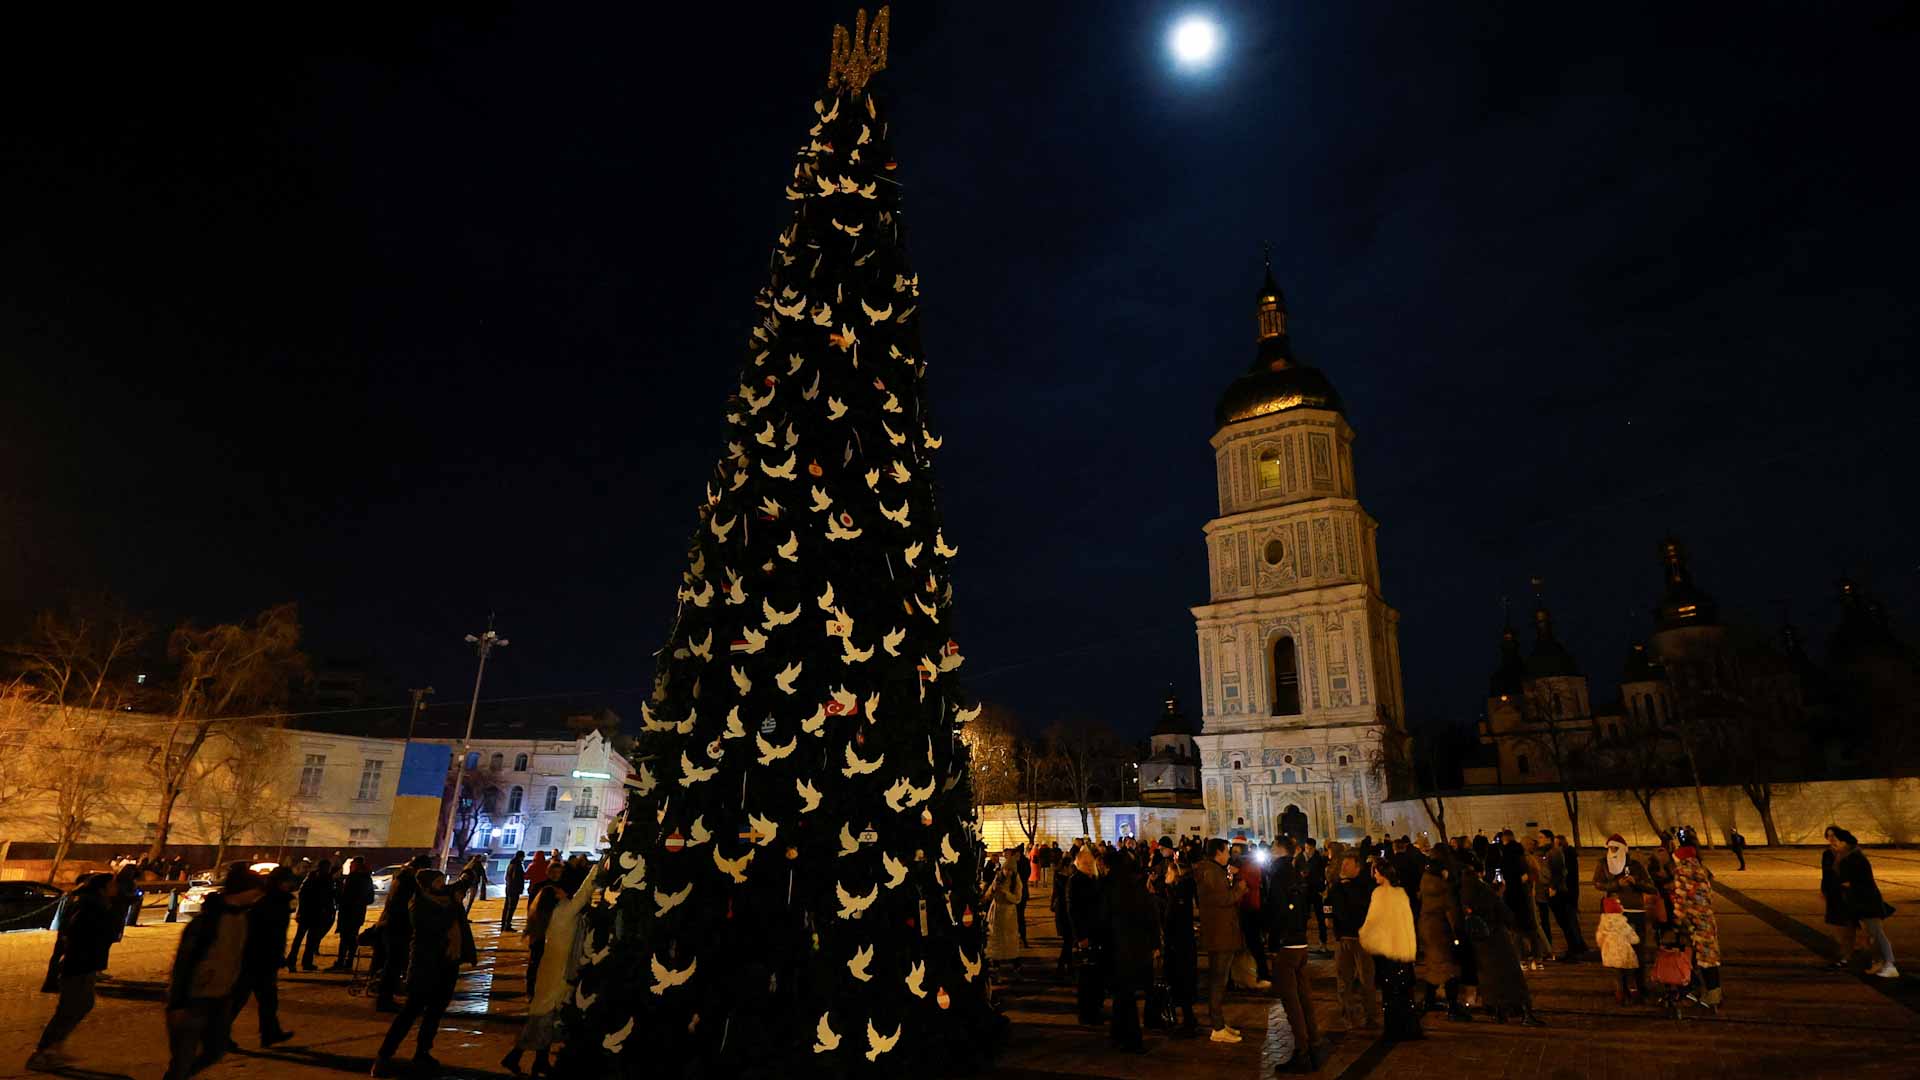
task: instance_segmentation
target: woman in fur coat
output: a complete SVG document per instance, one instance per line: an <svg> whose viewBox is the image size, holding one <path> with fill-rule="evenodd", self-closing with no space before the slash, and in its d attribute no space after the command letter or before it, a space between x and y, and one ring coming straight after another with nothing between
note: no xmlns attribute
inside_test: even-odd
<svg viewBox="0 0 1920 1080"><path fill-rule="evenodd" d="M1414 978L1413 962L1417 954L1418 942L1409 899L1399 884L1393 867L1384 860L1373 860L1371 867L1375 888L1371 891L1367 914L1357 936L1362 949L1374 958L1375 985L1382 991L1383 1013L1383 1037L1388 1043L1422 1038L1420 1011L1412 1001Z"/></svg>
<svg viewBox="0 0 1920 1080"><path fill-rule="evenodd" d="M1671 899L1671 920L1674 926L1688 936L1694 952L1693 961L1699 970L1704 988L1700 1003L1712 1007L1721 1003L1720 969L1721 958L1716 917L1712 905L1711 874L1698 857L1696 840L1691 829L1683 826L1676 830Z"/></svg>

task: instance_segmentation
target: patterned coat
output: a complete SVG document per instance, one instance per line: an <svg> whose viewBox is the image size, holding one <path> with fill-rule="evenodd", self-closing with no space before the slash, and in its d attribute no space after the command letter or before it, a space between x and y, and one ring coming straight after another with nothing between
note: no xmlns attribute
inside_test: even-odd
<svg viewBox="0 0 1920 1080"><path fill-rule="evenodd" d="M1695 855L1675 860L1672 889L1672 918L1674 925L1690 936L1695 952L1695 962L1702 967L1718 967L1721 962L1721 957L1716 917L1712 906L1711 875Z"/></svg>

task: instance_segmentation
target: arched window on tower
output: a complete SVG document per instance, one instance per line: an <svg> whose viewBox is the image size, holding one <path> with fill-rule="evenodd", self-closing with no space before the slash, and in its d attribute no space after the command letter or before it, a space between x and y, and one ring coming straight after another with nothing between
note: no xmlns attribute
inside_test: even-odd
<svg viewBox="0 0 1920 1080"><path fill-rule="evenodd" d="M1297 715L1301 713L1297 654L1294 640L1289 636L1282 636L1275 641L1272 655L1274 678L1273 715Z"/></svg>
<svg viewBox="0 0 1920 1080"><path fill-rule="evenodd" d="M1529 756L1525 754L1521 754L1517 756L1516 765L1518 771L1522 776L1530 774L1530 763Z"/></svg>
<svg viewBox="0 0 1920 1080"><path fill-rule="evenodd" d="M1281 486L1280 451L1275 447L1267 447L1260 452L1257 459L1258 485L1261 490L1277 489Z"/></svg>

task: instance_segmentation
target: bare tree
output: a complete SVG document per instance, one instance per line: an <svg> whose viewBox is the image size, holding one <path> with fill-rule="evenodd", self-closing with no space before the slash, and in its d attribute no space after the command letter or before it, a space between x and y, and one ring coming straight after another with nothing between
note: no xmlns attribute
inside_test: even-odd
<svg viewBox="0 0 1920 1080"><path fill-rule="evenodd" d="M972 790L977 805L1013 804L1018 826L1031 844L1037 837L1040 821L1040 800L1053 771L1053 758L1043 745L1021 737L1017 720L1003 706L985 705L980 715L964 726L960 736L969 751Z"/></svg>
<svg viewBox="0 0 1920 1080"><path fill-rule="evenodd" d="M1446 800L1440 778L1440 761L1443 738L1429 726L1429 730L1419 735L1401 734L1389 728L1378 752L1370 764L1383 775L1389 790L1395 794L1411 795L1419 800L1423 810L1439 831L1439 842L1444 844L1448 836L1446 824Z"/></svg>
<svg viewBox="0 0 1920 1080"><path fill-rule="evenodd" d="M78 607L65 618L48 613L37 617L29 641L12 649L22 660L22 676L12 689L22 697L18 704L42 710L24 737L21 768L36 795L37 814L56 844L51 874L57 874L73 844L85 836L99 816L117 803L109 771L125 745L117 712L127 686L119 668L149 633L141 621L109 605L93 605L93 610Z"/></svg>
<svg viewBox="0 0 1920 1080"><path fill-rule="evenodd" d="M1041 819L1043 800L1058 781L1062 773L1060 756L1043 740L1021 740L1015 764L1017 779L1014 800L1017 821L1030 843L1036 841Z"/></svg>
<svg viewBox="0 0 1920 1080"><path fill-rule="evenodd" d="M4 816L9 807L30 793L30 774L27 768L27 748L46 711L28 687L18 681L0 688L0 816Z"/></svg>
<svg viewBox="0 0 1920 1080"><path fill-rule="evenodd" d="M1590 731L1583 737L1566 714L1566 699L1551 687L1537 682L1528 684L1523 717L1542 726L1541 733L1569 821L1572 846L1580 847L1580 792L1578 786L1579 773L1584 769L1591 739Z"/></svg>
<svg viewBox="0 0 1920 1080"><path fill-rule="evenodd" d="M1651 809L1658 795L1673 785L1674 774L1666 740L1667 734L1649 712L1637 711L1628 703L1618 735L1598 742L1594 750L1610 772L1617 777L1639 806L1652 831L1657 835L1664 830Z"/></svg>
<svg viewBox="0 0 1920 1080"><path fill-rule="evenodd" d="M306 675L307 661L298 648L300 632L296 604L284 602L261 613L248 624L220 624L203 629L182 623L169 637L169 654L180 666L172 717L155 747L150 764L158 795L157 830L146 854L155 859L163 853L170 834L175 806L196 775L195 761L217 732L263 722L261 711L280 704L294 681Z"/></svg>
<svg viewBox="0 0 1920 1080"><path fill-rule="evenodd" d="M1107 779L1119 776L1115 766L1125 755L1125 745L1109 728L1085 717L1073 717L1056 723L1049 728L1046 741L1057 762L1059 775L1072 802L1079 811L1083 835L1090 835L1090 813L1095 794Z"/></svg>
<svg viewBox="0 0 1920 1080"><path fill-rule="evenodd" d="M224 862L228 847L251 831L259 838L271 837L277 842L283 836L292 811L293 758L284 732L276 727L247 725L223 730L212 739L195 766L193 809L201 835L213 837L217 847L212 865L218 867Z"/></svg>
<svg viewBox="0 0 1920 1080"><path fill-rule="evenodd" d="M483 788L489 788L488 775L480 769L477 763L469 766L462 763L459 786L459 799L456 810L454 825L454 844L462 858L466 855L486 808L482 800Z"/></svg>

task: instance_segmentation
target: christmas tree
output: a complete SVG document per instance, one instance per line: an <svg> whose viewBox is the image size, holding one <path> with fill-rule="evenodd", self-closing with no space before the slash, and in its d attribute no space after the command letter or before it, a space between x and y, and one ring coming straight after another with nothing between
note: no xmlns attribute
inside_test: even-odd
<svg viewBox="0 0 1920 1080"><path fill-rule="evenodd" d="M933 464L941 440L928 424L918 315L919 281L905 258L898 182L886 117L866 83L884 65L889 13L882 7L871 27L835 28L830 77L785 193L792 219L775 243L735 396L726 401L729 442L708 486L678 592L679 610L645 707L634 789L593 880L578 986L565 1015L567 1075L785 1075L946 1071L979 1058L997 1024L986 997L968 759L956 731L972 714L956 688L961 656L950 636L952 547L942 533Z"/></svg>

